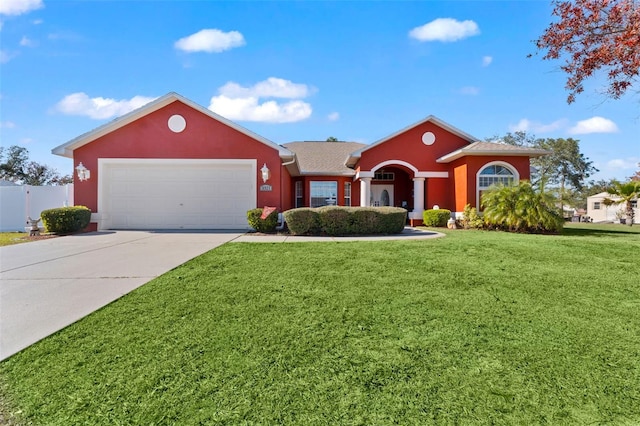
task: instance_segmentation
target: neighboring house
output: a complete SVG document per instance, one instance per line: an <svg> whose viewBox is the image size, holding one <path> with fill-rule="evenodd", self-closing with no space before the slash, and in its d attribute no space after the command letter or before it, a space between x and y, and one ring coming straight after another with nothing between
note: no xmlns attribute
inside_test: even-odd
<svg viewBox="0 0 640 426"><path fill-rule="evenodd" d="M493 183L529 179L530 158L545 155L546 151L481 141L433 116L398 131L370 145L348 142L295 142L279 145L246 129L175 93L170 93L138 109L53 149L52 153L74 159L74 168L81 164L90 171L90 178L75 184L75 202L91 208L93 229L247 229L246 211L256 207L273 206L282 211L296 207L330 205L373 206L405 206L412 225L420 224L423 210L437 205L460 214L467 203L477 207L481 193Z"/></svg>
<svg viewBox="0 0 640 426"><path fill-rule="evenodd" d="M619 222L621 218L626 218L625 212L627 203L617 204L606 206L603 201L607 198L615 201L620 199L619 197L613 196L606 192L601 192L587 198L587 214L594 223L601 222ZM634 209L634 223L640 223L640 209L638 206L638 199L632 201L632 205Z"/></svg>

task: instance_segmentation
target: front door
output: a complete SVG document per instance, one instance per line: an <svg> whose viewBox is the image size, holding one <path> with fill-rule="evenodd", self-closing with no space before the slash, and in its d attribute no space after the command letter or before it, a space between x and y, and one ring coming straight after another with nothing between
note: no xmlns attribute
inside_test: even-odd
<svg viewBox="0 0 640 426"><path fill-rule="evenodd" d="M394 206L394 186L386 184L371 184L371 195L370 206Z"/></svg>

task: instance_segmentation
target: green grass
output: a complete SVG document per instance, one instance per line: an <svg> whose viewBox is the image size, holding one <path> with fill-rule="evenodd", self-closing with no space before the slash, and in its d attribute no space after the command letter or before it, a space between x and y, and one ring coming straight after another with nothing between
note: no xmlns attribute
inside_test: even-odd
<svg viewBox="0 0 640 426"><path fill-rule="evenodd" d="M2 232L0 235L0 246L5 246L20 243L27 242L28 240L24 238L28 234L19 232Z"/></svg>
<svg viewBox="0 0 640 426"><path fill-rule="evenodd" d="M112 304L0 364L3 396L24 424L46 425L197 424L466 424L597 424L634 425L640 422L640 227L584 225L570 225L561 236L521 235L494 232L446 231L448 237L421 241L278 244L227 244L171 271Z"/></svg>

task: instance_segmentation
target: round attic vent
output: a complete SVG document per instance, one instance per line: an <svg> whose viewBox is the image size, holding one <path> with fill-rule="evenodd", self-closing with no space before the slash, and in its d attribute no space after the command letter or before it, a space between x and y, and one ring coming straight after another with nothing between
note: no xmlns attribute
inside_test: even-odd
<svg viewBox="0 0 640 426"><path fill-rule="evenodd" d="M168 125L169 129L173 132L178 133L182 132L186 127L186 121L184 117L180 115L173 115L169 118L168 123Z"/></svg>
<svg viewBox="0 0 640 426"><path fill-rule="evenodd" d="M422 136L422 142L426 145L432 145L435 141L436 137L435 136L432 132L425 132Z"/></svg>

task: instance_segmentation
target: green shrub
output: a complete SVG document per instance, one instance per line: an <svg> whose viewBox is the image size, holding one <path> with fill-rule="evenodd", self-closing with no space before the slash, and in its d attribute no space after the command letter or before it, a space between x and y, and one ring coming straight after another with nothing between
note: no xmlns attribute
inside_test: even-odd
<svg viewBox="0 0 640 426"><path fill-rule="evenodd" d="M514 186L495 185L484 192L481 198L481 202L484 207L484 221L490 228L506 230L512 232L541 233L558 233L562 230L564 221L555 204L556 200L551 194L543 192L537 192L528 181L523 181Z"/></svg>
<svg viewBox="0 0 640 426"><path fill-rule="evenodd" d="M42 211L41 216L44 225L47 231L50 232L60 234L67 234L81 231L89 225L91 217L91 210L84 206L75 206L71 207L54 208Z"/></svg>
<svg viewBox="0 0 640 426"><path fill-rule="evenodd" d="M476 208L469 205L471 204L467 204L464 209L462 218L461 222L463 229L480 229L484 228L484 221L482 217L478 213Z"/></svg>
<svg viewBox="0 0 640 426"><path fill-rule="evenodd" d="M381 207L376 209L378 213L378 233L387 234L394 234L401 233L406 225L407 215L407 210L403 208L393 207Z"/></svg>
<svg viewBox="0 0 640 426"><path fill-rule="evenodd" d="M354 207L328 206L316 209L306 208L293 209L285 212L284 217L290 232L294 235L352 235L393 234L402 232L406 222L407 211L403 208L389 207Z"/></svg>
<svg viewBox="0 0 640 426"><path fill-rule="evenodd" d="M286 211L283 214L285 221L291 234L296 235L315 235L320 234L320 223L318 211L310 208L299 208Z"/></svg>
<svg viewBox="0 0 640 426"><path fill-rule="evenodd" d="M321 230L328 235L333 236L341 236L353 233L351 215L347 208L335 206L326 206L318 209L319 221Z"/></svg>
<svg viewBox="0 0 640 426"><path fill-rule="evenodd" d="M265 233L271 233L275 231L277 224L278 215L278 211L276 210L269 214L266 219L261 219L263 208L258 208L247 211L247 220L250 226L258 232Z"/></svg>
<svg viewBox="0 0 640 426"><path fill-rule="evenodd" d="M377 208L358 207L354 207L351 213L352 228L354 233L363 234L375 234L379 232L379 217L380 215Z"/></svg>
<svg viewBox="0 0 640 426"><path fill-rule="evenodd" d="M430 209L423 212L423 223L425 226L436 227L446 227L447 223L451 216L451 211L446 209L438 209L436 210Z"/></svg>

